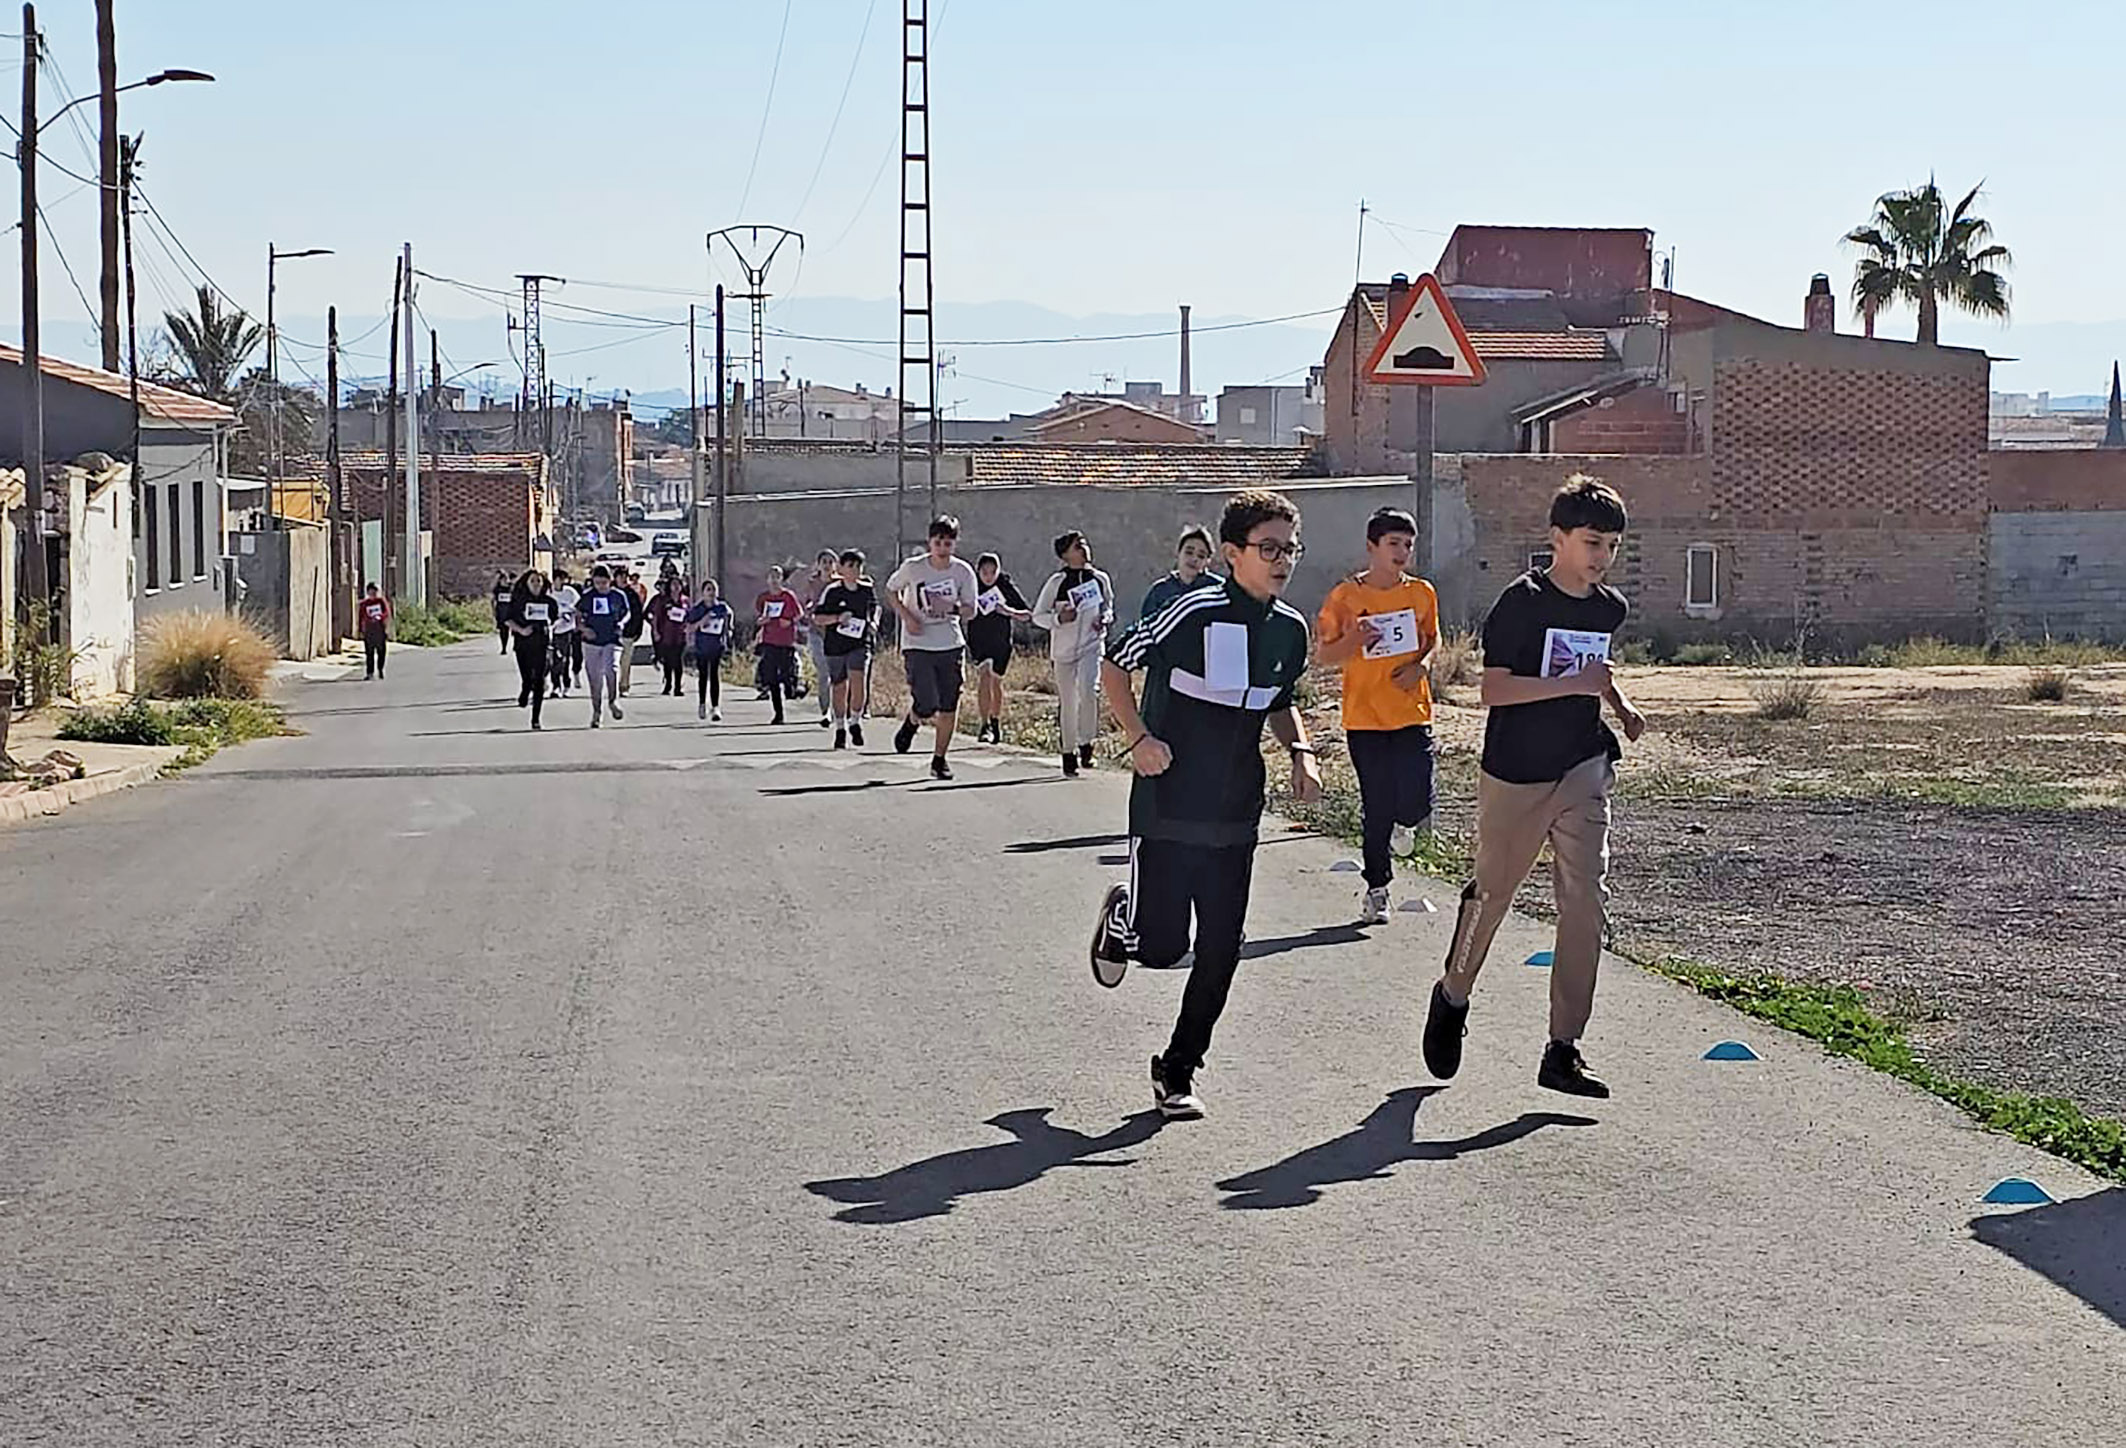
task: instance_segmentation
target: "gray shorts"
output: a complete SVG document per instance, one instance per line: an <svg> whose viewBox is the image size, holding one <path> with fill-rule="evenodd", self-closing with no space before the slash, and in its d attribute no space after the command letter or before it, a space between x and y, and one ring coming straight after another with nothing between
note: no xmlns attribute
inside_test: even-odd
<svg viewBox="0 0 2126 1448"><path fill-rule="evenodd" d="M907 649L903 656L913 702L913 712L918 719L927 720L939 713L957 712L963 681L961 649L954 648L946 650Z"/></svg>
<svg viewBox="0 0 2126 1448"><path fill-rule="evenodd" d="M857 648L846 653L825 655L826 680L831 684L844 683L852 673L867 673L871 662L868 648Z"/></svg>

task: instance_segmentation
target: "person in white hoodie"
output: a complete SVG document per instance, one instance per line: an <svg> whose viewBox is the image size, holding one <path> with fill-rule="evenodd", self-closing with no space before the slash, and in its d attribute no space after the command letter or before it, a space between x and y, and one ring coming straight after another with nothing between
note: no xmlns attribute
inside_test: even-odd
<svg viewBox="0 0 2126 1448"><path fill-rule="evenodd" d="M1091 768L1099 725L1098 680L1107 632L1114 618L1114 590L1108 575L1092 566L1091 550L1082 534L1073 529L1055 538L1054 549L1063 566L1045 582L1033 610L1034 623L1049 632L1059 706L1062 767L1065 776L1075 776L1081 767Z"/></svg>

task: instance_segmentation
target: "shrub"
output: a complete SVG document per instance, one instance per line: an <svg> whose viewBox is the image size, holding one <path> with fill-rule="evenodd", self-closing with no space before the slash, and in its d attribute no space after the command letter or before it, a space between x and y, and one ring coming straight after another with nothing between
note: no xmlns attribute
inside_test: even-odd
<svg viewBox="0 0 2126 1448"><path fill-rule="evenodd" d="M1752 679L1748 686L1759 716L1771 720L1803 719L1809 717L1823 690L1822 680L1797 672L1769 672Z"/></svg>
<svg viewBox="0 0 2126 1448"><path fill-rule="evenodd" d="M1678 646L1674 656L1674 662L1679 665L1692 666L1709 666L1730 664L1733 659L1733 650L1726 643L1712 642L1693 642Z"/></svg>
<svg viewBox="0 0 2126 1448"><path fill-rule="evenodd" d="M73 669L80 656L79 651L68 649L57 643L38 644L32 641L52 631L52 612L48 604L39 601L27 604L21 624L14 632L12 670L18 681L18 704L30 708L40 707L71 693Z"/></svg>
<svg viewBox="0 0 2126 1448"><path fill-rule="evenodd" d="M1938 637L1922 636L1895 645L1889 651L1889 661L1896 667L1915 668L1985 663L1985 650L1974 646L1953 644Z"/></svg>
<svg viewBox="0 0 2126 1448"><path fill-rule="evenodd" d="M1639 666L1649 666L1657 664L1659 660L1655 647L1650 641L1643 639L1632 639L1614 647L1612 661L1619 664Z"/></svg>
<svg viewBox="0 0 2126 1448"><path fill-rule="evenodd" d="M136 671L142 693L169 698L215 697L253 699L263 695L277 654L271 642L248 622L225 613L197 610L154 617L142 630Z"/></svg>
<svg viewBox="0 0 2126 1448"><path fill-rule="evenodd" d="M2028 668L2025 677L2025 695L2030 702L2062 702L2066 699L2069 683L2069 670L2056 664Z"/></svg>
<svg viewBox="0 0 2126 1448"><path fill-rule="evenodd" d="M393 604L392 637L397 643L417 647L440 647L458 641L461 635L446 627L433 612L419 605L403 601Z"/></svg>
<svg viewBox="0 0 2126 1448"><path fill-rule="evenodd" d="M1480 638L1474 633L1459 629L1449 629L1442 632L1432 671L1434 682L1448 685L1477 683L1480 678L1482 666Z"/></svg>
<svg viewBox="0 0 2126 1448"><path fill-rule="evenodd" d="M120 705L83 707L71 711L57 730L58 737L69 740L111 744L168 746L177 743L176 730L169 715L144 699L136 698Z"/></svg>

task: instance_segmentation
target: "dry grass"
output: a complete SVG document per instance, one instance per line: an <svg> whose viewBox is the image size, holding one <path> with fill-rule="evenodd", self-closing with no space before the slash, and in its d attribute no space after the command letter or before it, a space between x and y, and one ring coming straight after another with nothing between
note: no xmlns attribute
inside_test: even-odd
<svg viewBox="0 0 2126 1448"><path fill-rule="evenodd" d="M2031 702L2064 702L2068 695L2070 674L2067 668L2057 665L2031 667L2024 676L2024 696Z"/></svg>
<svg viewBox="0 0 2126 1448"><path fill-rule="evenodd" d="M1466 630L1448 629L1442 633L1432 668L1433 682L1438 685L1467 685L1479 682L1482 668L1481 643L1477 635Z"/></svg>
<svg viewBox="0 0 2126 1448"><path fill-rule="evenodd" d="M1809 718L1821 699L1824 688L1822 681L1800 672L1771 672L1750 680L1749 690L1757 715L1768 720L1796 720Z"/></svg>
<svg viewBox="0 0 2126 1448"><path fill-rule="evenodd" d="M251 624L225 613L197 610L153 617L142 629L137 661L138 680L142 693L167 698L257 699L264 694L272 667L277 658L275 647Z"/></svg>

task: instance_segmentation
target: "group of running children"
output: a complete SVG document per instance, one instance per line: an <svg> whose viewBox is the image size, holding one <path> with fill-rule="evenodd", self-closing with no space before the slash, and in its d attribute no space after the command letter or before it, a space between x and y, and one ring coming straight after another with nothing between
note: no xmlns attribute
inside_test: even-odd
<svg viewBox="0 0 2126 1448"><path fill-rule="evenodd" d="M967 657L977 668L978 738L998 742L1014 621L1031 620L1049 634L1065 774L1091 766L1103 692L1131 767L1129 878L1106 891L1089 948L1092 973L1103 987L1119 987L1130 965L1190 971L1170 1041L1149 1065L1155 1105L1166 1118L1200 1118L1205 1108L1193 1088L1240 959L1266 776L1260 740L1264 723L1289 755L1292 794L1304 804L1320 797L1318 758L1294 699L1313 647L1307 619L1282 597L1303 553L1297 508L1280 493L1252 489L1228 499L1217 528L1182 532L1174 571L1151 587L1133 624L1117 630L1115 588L1077 531L1054 540L1059 566L1029 603L992 553L970 566L957 555L959 522L946 515L931 522L924 552L901 563L880 590L865 575L861 551L820 552L804 603L778 567L755 602L759 684L783 723L802 638L812 652L822 726L834 728L834 747L859 746L882 605L895 613L912 702L893 739L906 754L925 723L933 728L932 776L947 781ZM1432 990L1421 1043L1427 1068L1441 1080L1459 1072L1471 996L1494 936L1547 843L1557 911L1547 1039L1536 1075L1541 1087L1588 1098L1610 1095L1578 1049L1591 1012L1604 929L1610 800L1621 745L1601 715L1606 701L1629 741L1646 725L1610 674L1611 643L1628 606L1605 581L1627 526L1625 503L1606 483L1576 474L1552 498L1549 515L1551 564L1516 577L1493 604L1482 630L1481 702L1488 708L1477 793L1475 874L1462 891L1447 961ZM1362 924L1386 922L1394 858L1413 854L1433 815L1436 748L1430 670L1441 640L1434 588L1409 572L1418 527L1409 512L1383 507L1367 523L1365 568L1336 583L1319 612L1318 661L1341 669L1343 736L1362 796ZM505 652L515 650L533 730L548 686L563 693L588 676L594 728L606 707L619 720L633 638L650 631L668 695L681 695L685 661L697 664L700 717L720 720L719 666L734 634L735 614L709 579L694 594L669 575L656 589L600 564L583 590L535 572L497 583L496 614ZM388 604L371 589L361 605L378 675Z"/></svg>

